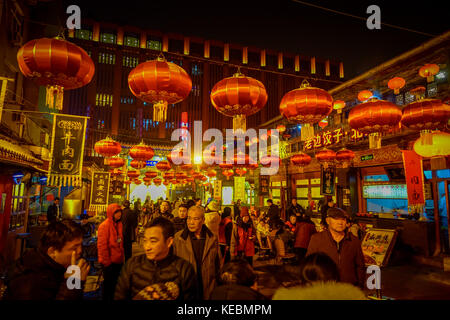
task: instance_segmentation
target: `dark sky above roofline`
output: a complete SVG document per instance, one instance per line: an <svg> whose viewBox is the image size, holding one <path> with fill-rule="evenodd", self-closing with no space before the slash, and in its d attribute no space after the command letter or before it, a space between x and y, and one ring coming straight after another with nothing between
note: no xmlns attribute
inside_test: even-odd
<svg viewBox="0 0 450 320"><path fill-rule="evenodd" d="M61 0L63 9L72 3L80 6L82 17L123 25L129 25L166 32L170 32L239 44L344 61L345 78L350 79L392 58L414 48L431 39L431 37L382 25L380 30L368 30L365 21L311 7L289 0L259 1L255 0L201 1L177 1L129 0L120 2L101 0ZM370 17L366 12L368 5L377 4L381 10L381 22L408 28L435 35L439 35L450 29L450 14L444 0L434 0L414 2L404 0L386 1L368 1L304 0L310 3L361 17ZM39 6L45 6L50 4L43 3Z"/></svg>

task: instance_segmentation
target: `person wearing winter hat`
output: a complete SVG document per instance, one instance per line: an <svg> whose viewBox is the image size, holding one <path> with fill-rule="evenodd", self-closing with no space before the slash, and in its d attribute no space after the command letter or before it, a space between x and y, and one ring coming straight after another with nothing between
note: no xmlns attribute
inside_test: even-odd
<svg viewBox="0 0 450 320"><path fill-rule="evenodd" d="M231 239L230 248L230 253L233 258L239 257L244 258L248 261L251 266L253 265L253 257L255 253L255 248L254 241L256 233L253 227L253 224L250 218L248 207L241 207L240 216L237 221L237 225L234 225Z"/></svg>
<svg viewBox="0 0 450 320"><path fill-rule="evenodd" d="M220 214L220 208L221 210L220 204L216 201L214 200L210 202L206 208L205 215L205 224L216 237L219 238L219 227L221 219Z"/></svg>
<svg viewBox="0 0 450 320"><path fill-rule="evenodd" d="M122 207L118 204L114 203L107 206L107 219L100 224L98 231L97 247L98 249L98 261L103 267L103 275L104 279L103 288L103 300L113 300L114 296L114 292L116 285L124 260L123 233L123 229L121 220L122 214Z"/></svg>

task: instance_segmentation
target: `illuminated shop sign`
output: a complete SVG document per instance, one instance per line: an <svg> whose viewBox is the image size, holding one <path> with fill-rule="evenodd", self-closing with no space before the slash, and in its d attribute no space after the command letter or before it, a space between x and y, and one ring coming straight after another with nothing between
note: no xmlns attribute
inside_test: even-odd
<svg viewBox="0 0 450 320"><path fill-rule="evenodd" d="M330 146L342 142L343 138L350 135L350 141L355 142L361 140L368 135L360 132L355 129L351 129L345 132L341 127L337 129L324 131L314 136L314 138L307 140L304 147L305 150L310 150L314 148L318 148Z"/></svg>
<svg viewBox="0 0 450 320"><path fill-rule="evenodd" d="M363 186L363 197L369 199L407 199L407 191L406 184L397 184L393 185L379 185Z"/></svg>

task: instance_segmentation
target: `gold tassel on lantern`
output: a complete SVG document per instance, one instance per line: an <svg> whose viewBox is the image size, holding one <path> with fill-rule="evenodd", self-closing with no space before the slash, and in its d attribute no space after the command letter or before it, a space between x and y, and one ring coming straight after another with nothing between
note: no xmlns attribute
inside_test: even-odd
<svg viewBox="0 0 450 320"><path fill-rule="evenodd" d="M312 125L308 124L303 124L301 128L301 141L306 141L311 139L314 138L314 128Z"/></svg>
<svg viewBox="0 0 450 320"><path fill-rule="evenodd" d="M432 145L433 136L431 131L429 130L424 130L420 131L420 136L424 138L422 140L421 138L422 144L423 145Z"/></svg>
<svg viewBox="0 0 450 320"><path fill-rule="evenodd" d="M158 122L165 122L167 118L167 107L168 103L165 101L160 101L153 104L153 121Z"/></svg>
<svg viewBox="0 0 450 320"><path fill-rule="evenodd" d="M369 148L372 149L380 149L381 147L381 134L378 132L374 132L376 133L370 133L369 136Z"/></svg>
<svg viewBox="0 0 450 320"><path fill-rule="evenodd" d="M62 110L63 106L63 87L56 85L54 86L47 86L46 89L46 103L49 108L52 109Z"/></svg>
<svg viewBox="0 0 450 320"><path fill-rule="evenodd" d="M246 116L242 114L237 115L233 116L233 131L235 132L240 129L241 130L244 132L246 131Z"/></svg>

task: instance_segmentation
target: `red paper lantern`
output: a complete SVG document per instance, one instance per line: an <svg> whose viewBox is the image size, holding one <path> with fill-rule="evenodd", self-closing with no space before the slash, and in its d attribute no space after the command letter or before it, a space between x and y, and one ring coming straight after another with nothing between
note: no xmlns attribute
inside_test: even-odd
<svg viewBox="0 0 450 320"><path fill-rule="evenodd" d="M246 129L246 117L254 114L261 110L265 105L267 103L268 97L266 90L262 82L242 74L239 71L232 77L225 78L214 85L210 96L212 104L216 109L218 111L228 117L233 117L233 130L242 129L245 133Z"/></svg>
<svg viewBox="0 0 450 320"><path fill-rule="evenodd" d="M129 185L133 182L130 180L126 180L125 179L124 184Z"/></svg>
<svg viewBox="0 0 450 320"><path fill-rule="evenodd" d="M208 180L209 179L205 176L203 176L199 179L204 182Z"/></svg>
<svg viewBox="0 0 450 320"><path fill-rule="evenodd" d="M181 170L186 171L192 170L193 166L192 164L184 164L182 165L181 166Z"/></svg>
<svg viewBox="0 0 450 320"><path fill-rule="evenodd" d="M242 176L246 174L247 173L247 169L245 168L238 168L234 171L240 176Z"/></svg>
<svg viewBox="0 0 450 320"><path fill-rule="evenodd" d="M304 153L300 153L292 156L290 161L291 161L292 164L296 166L300 166L303 167L309 165L312 160L312 159L308 154Z"/></svg>
<svg viewBox="0 0 450 320"><path fill-rule="evenodd" d="M324 128L328 125L328 120L325 119L319 122L319 127L323 129Z"/></svg>
<svg viewBox="0 0 450 320"><path fill-rule="evenodd" d="M400 77L394 77L388 81L388 87L393 90L394 90L394 94L399 94L399 90L404 87L406 83L404 79Z"/></svg>
<svg viewBox="0 0 450 320"><path fill-rule="evenodd" d="M278 133L283 134L286 130L286 126L281 124L276 127L276 129L280 132Z"/></svg>
<svg viewBox="0 0 450 320"><path fill-rule="evenodd" d="M158 173L154 171L148 171L146 172L145 173L145 177L149 178L150 179L156 178L158 175Z"/></svg>
<svg viewBox="0 0 450 320"><path fill-rule="evenodd" d="M281 101L279 109L282 116L289 121L303 124L301 133L303 141L310 139L314 136L314 128L310 125L318 122L328 116L333 111L333 100L330 94L326 91L322 89L314 87L310 87L308 82L304 80L300 88L292 90L285 94Z"/></svg>
<svg viewBox="0 0 450 320"><path fill-rule="evenodd" d="M138 160L133 160L130 162L130 166L135 169L142 169L146 167L146 162Z"/></svg>
<svg viewBox="0 0 450 320"><path fill-rule="evenodd" d="M114 157L110 158L105 158L106 165L113 168L118 168L124 166L125 162L126 161L122 158L118 157Z"/></svg>
<svg viewBox="0 0 450 320"><path fill-rule="evenodd" d="M142 181L138 179L135 179L134 182L134 184L139 185L143 182Z"/></svg>
<svg viewBox="0 0 450 320"><path fill-rule="evenodd" d="M333 103L333 109L338 111L337 112L338 114L342 113L342 109L345 108L346 104L346 102L341 100L335 100Z"/></svg>
<svg viewBox="0 0 450 320"><path fill-rule="evenodd" d="M394 127L398 126L402 116L402 111L394 104L388 101L373 99L369 101L362 103L356 106L350 111L348 121L351 128L359 131L360 132L369 134L369 148L381 148L381 137L380 132L387 131Z"/></svg>
<svg viewBox="0 0 450 320"><path fill-rule="evenodd" d="M446 104L442 103L442 101L438 99L421 99L423 100L414 101L403 108L401 120L402 125L415 130L425 130L438 129L446 126L450 117L450 106Z"/></svg>
<svg viewBox="0 0 450 320"><path fill-rule="evenodd" d="M178 184L178 183L177 179L170 179L170 183L174 184Z"/></svg>
<svg viewBox="0 0 450 320"><path fill-rule="evenodd" d="M167 172L163 174L164 178L169 180L174 178L175 177L175 173L173 172Z"/></svg>
<svg viewBox="0 0 450 320"><path fill-rule="evenodd" d="M104 157L112 157L118 155L121 151L121 147L120 143L119 143L108 137L107 138L96 142L94 146L94 151Z"/></svg>
<svg viewBox="0 0 450 320"><path fill-rule="evenodd" d="M358 93L358 100L360 100L362 102L369 100L373 95L373 93L371 91L367 90L363 90Z"/></svg>
<svg viewBox="0 0 450 320"><path fill-rule="evenodd" d="M118 169L110 169L109 171L111 174L111 176L119 176L123 174L122 170Z"/></svg>
<svg viewBox="0 0 450 320"><path fill-rule="evenodd" d="M217 174L218 173L214 170L212 169L207 172L207 176L211 178L215 177Z"/></svg>
<svg viewBox="0 0 450 320"><path fill-rule="evenodd" d="M140 176L140 172L135 170L129 170L127 174L127 176L131 179L138 178Z"/></svg>
<svg viewBox="0 0 450 320"><path fill-rule="evenodd" d="M344 148L343 148L336 153L336 160L342 164L344 168L348 167L348 164L354 159L355 155L355 153L351 150Z"/></svg>
<svg viewBox="0 0 450 320"><path fill-rule="evenodd" d="M414 143L413 148L416 153L421 156L425 158L444 157L450 156L450 134L445 132L437 131L430 133L429 137L420 136ZM428 137L432 141L428 142Z"/></svg>
<svg viewBox="0 0 450 320"><path fill-rule="evenodd" d="M234 173L232 169L225 169L227 170L223 170L222 173L223 175L227 177L227 180L229 180L229 176L230 177L234 175Z"/></svg>
<svg viewBox="0 0 450 320"><path fill-rule="evenodd" d="M433 81L434 79L434 75L436 75L439 71L439 66L435 64L426 64L419 69L419 75L422 77L427 78L427 82L429 83Z"/></svg>
<svg viewBox="0 0 450 320"><path fill-rule="evenodd" d="M194 182L194 178L192 177L187 177L185 181L188 183L190 183Z"/></svg>
<svg viewBox="0 0 450 320"><path fill-rule="evenodd" d="M153 178L153 183L158 186L161 185L162 181L163 180L159 178L155 178L154 180Z"/></svg>
<svg viewBox="0 0 450 320"><path fill-rule="evenodd" d="M156 164L156 168L160 171L167 171L171 169L171 166L168 161L161 161Z"/></svg>
<svg viewBox="0 0 450 320"><path fill-rule="evenodd" d="M264 167L271 167L273 164L278 163L278 167L280 165L281 159L277 156L263 156L260 160L260 164Z"/></svg>
<svg viewBox="0 0 450 320"><path fill-rule="evenodd" d="M138 145L136 145L131 148L129 152L130 157L134 159L135 160L143 161L147 161L152 159L154 155L154 151L150 146L146 145L142 142Z"/></svg>
<svg viewBox="0 0 450 320"><path fill-rule="evenodd" d="M32 40L28 42L20 48L17 54L17 59L19 68L25 77L30 78L38 84L47 88L46 101L50 108L54 108L62 110L63 104L63 91L80 88L86 85L91 81L95 71L95 66L92 60L86 52L86 51L76 45L61 38L57 37L52 39L44 38Z"/></svg>
<svg viewBox="0 0 450 320"><path fill-rule="evenodd" d="M230 169L232 169L233 165L234 164L230 164L228 163L224 162L220 164L219 163L219 167L223 170Z"/></svg>
<svg viewBox="0 0 450 320"><path fill-rule="evenodd" d="M170 184L170 181L168 180L164 180L163 182L163 186L164 185L166 186Z"/></svg>
<svg viewBox="0 0 450 320"><path fill-rule="evenodd" d="M336 158L336 152L335 152L332 150L325 148L317 152L316 153L316 158L319 162L319 163L323 164L325 168L328 167L329 164L333 163Z"/></svg>
<svg viewBox="0 0 450 320"><path fill-rule="evenodd" d="M167 115L167 105L180 102L188 96L192 88L192 81L187 73L184 69L173 63L166 61L162 55L156 60L147 61L140 64L129 73L128 80L129 87L131 91L135 96L144 101L153 104L153 121L166 121Z"/></svg>

